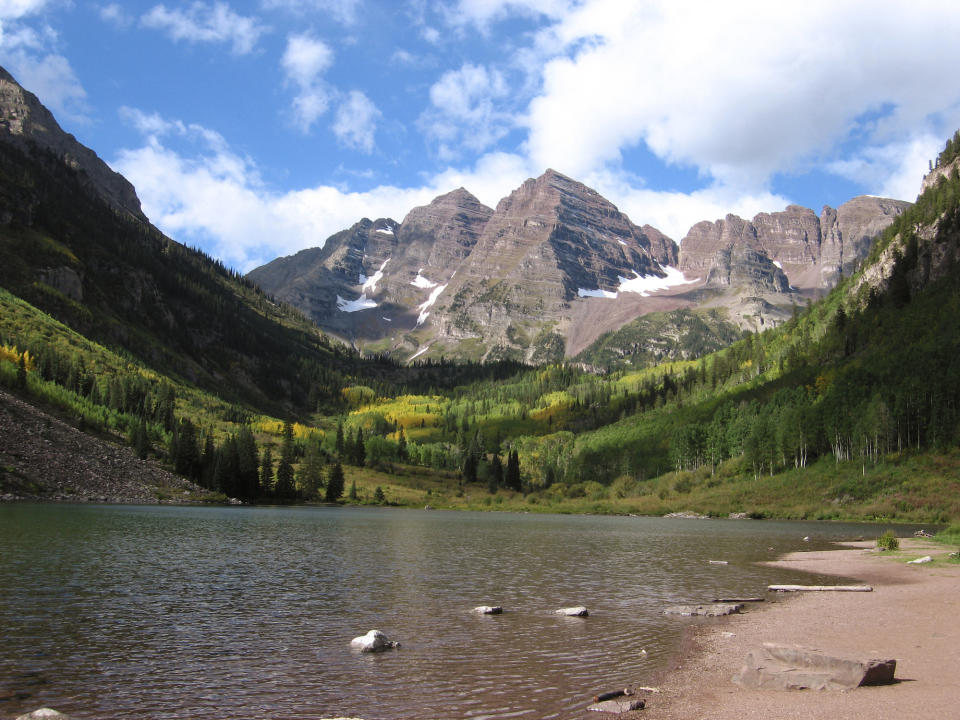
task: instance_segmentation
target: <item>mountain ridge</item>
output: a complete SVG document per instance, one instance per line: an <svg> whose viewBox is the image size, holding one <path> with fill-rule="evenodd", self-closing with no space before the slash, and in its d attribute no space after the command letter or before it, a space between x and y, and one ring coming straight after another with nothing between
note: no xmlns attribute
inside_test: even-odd
<svg viewBox="0 0 960 720"><path fill-rule="evenodd" d="M539 177L528 179L490 209L461 187L409 211L402 221L365 219L325 240L324 251L281 258L251 271L247 276L272 295L302 309L320 326L364 351L390 354L402 360L444 356L484 361L503 357L537 363L575 357L604 336L647 314L681 309L725 312L726 322L755 332L791 318L795 304L823 295L868 254L871 240L911 204L867 195L854 198L835 209L825 205L819 216L808 208L790 204L784 211L759 213L750 221L728 213L725 219L696 223L679 244L649 224L638 226L595 190L550 168Z"/></svg>

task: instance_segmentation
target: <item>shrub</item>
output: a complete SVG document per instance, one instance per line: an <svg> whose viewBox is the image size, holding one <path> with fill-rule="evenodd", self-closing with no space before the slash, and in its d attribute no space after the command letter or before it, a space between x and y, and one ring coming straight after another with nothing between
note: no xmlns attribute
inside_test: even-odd
<svg viewBox="0 0 960 720"><path fill-rule="evenodd" d="M899 547L899 542L893 530L886 530L877 540L877 547L884 550L897 550Z"/></svg>

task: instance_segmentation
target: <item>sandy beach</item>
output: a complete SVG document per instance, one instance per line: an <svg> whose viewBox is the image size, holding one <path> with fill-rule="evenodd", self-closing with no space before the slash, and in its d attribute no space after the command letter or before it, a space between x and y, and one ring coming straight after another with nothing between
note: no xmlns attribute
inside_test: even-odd
<svg viewBox="0 0 960 720"><path fill-rule="evenodd" d="M843 592L803 593L787 598L779 594L767 594L771 601L748 606L745 613L693 626L678 659L659 681L659 693L646 696L647 709L621 716L657 720L741 720L748 718L813 720L935 718L960 718L960 565L946 560L953 548L926 540L906 539L897 553L879 553L872 542L850 543L843 550L794 553L770 564L843 577L872 585L873 592ZM734 685L731 680L750 650L766 642L798 644L843 656L897 659L896 682L888 686L862 687L848 692L748 690ZM911 565L905 561L925 555L934 556L934 563ZM615 716L598 713L584 713L595 718Z"/></svg>

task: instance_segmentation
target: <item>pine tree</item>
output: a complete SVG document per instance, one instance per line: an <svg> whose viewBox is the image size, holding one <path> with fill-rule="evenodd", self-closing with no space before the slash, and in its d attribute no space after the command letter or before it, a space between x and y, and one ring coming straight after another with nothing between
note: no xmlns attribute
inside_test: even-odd
<svg viewBox="0 0 960 720"><path fill-rule="evenodd" d="M488 489L491 494L495 494L504 481L502 460L498 454L494 454L491 462L488 481Z"/></svg>
<svg viewBox="0 0 960 720"><path fill-rule="evenodd" d="M322 449L319 441L310 441L299 469L298 480L299 487L308 499L318 495L323 483L324 458Z"/></svg>
<svg viewBox="0 0 960 720"><path fill-rule="evenodd" d="M355 477L351 483L351 485L348 497L351 502L355 502L358 500L358 496Z"/></svg>
<svg viewBox="0 0 960 720"><path fill-rule="evenodd" d="M343 494L345 483L344 471L339 461L329 467L327 478L327 482L325 498L326 502L337 502ZM352 490L355 494L355 486Z"/></svg>
<svg viewBox="0 0 960 720"><path fill-rule="evenodd" d="M399 461L404 463L407 459L407 442L402 425L399 430L398 444L398 448L397 452Z"/></svg>
<svg viewBox="0 0 960 720"><path fill-rule="evenodd" d="M365 445L362 428L358 428L353 451L353 464L361 468L365 464L366 454Z"/></svg>
<svg viewBox="0 0 960 720"><path fill-rule="evenodd" d="M345 443L343 428L343 423L339 422L337 426L335 445L336 457L342 461L344 459Z"/></svg>
<svg viewBox="0 0 960 720"><path fill-rule="evenodd" d="M296 498L296 490L294 481L293 458L294 460L293 432L291 423L286 420L283 430L283 439L281 449L281 457L276 472L275 497L281 501L290 501Z"/></svg>
<svg viewBox="0 0 960 720"><path fill-rule="evenodd" d="M374 501L378 504L383 504L386 500L385 495L381 487L377 486L375 489L373 497Z"/></svg>
<svg viewBox="0 0 960 720"><path fill-rule="evenodd" d="M272 454L272 450L270 446L266 446L263 451L260 464L260 484L261 492L266 494L272 492L273 488L274 474Z"/></svg>
<svg viewBox="0 0 960 720"><path fill-rule="evenodd" d="M259 464L256 443L252 433L248 427L243 427L238 434L236 440L238 465L237 470L238 495L244 500L253 500L260 496L260 488L258 468Z"/></svg>
<svg viewBox="0 0 960 720"><path fill-rule="evenodd" d="M522 491L522 487L518 453L515 449L508 453L508 462L504 482L508 488L518 492Z"/></svg>

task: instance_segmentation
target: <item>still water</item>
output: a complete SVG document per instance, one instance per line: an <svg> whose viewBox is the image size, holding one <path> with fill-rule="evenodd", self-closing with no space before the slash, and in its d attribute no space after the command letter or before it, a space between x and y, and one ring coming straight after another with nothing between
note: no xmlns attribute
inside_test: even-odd
<svg viewBox="0 0 960 720"><path fill-rule="evenodd" d="M631 684L648 684L676 649L684 620L661 614L669 603L706 601L719 596L760 595L771 582L816 582L819 578L756 566L751 562L795 549L824 547L829 540L878 536L880 529L865 525L510 514L339 508L219 508L116 506L0 506L0 719L47 705L83 719L245 718L310 719L351 715L369 720L444 718L578 718L592 694ZM403 644L399 650L371 656L350 651L349 641L374 627ZM588 619L556 616L555 608L582 604L590 609ZM504 605L502 616L478 616L469 611L478 604Z"/></svg>

